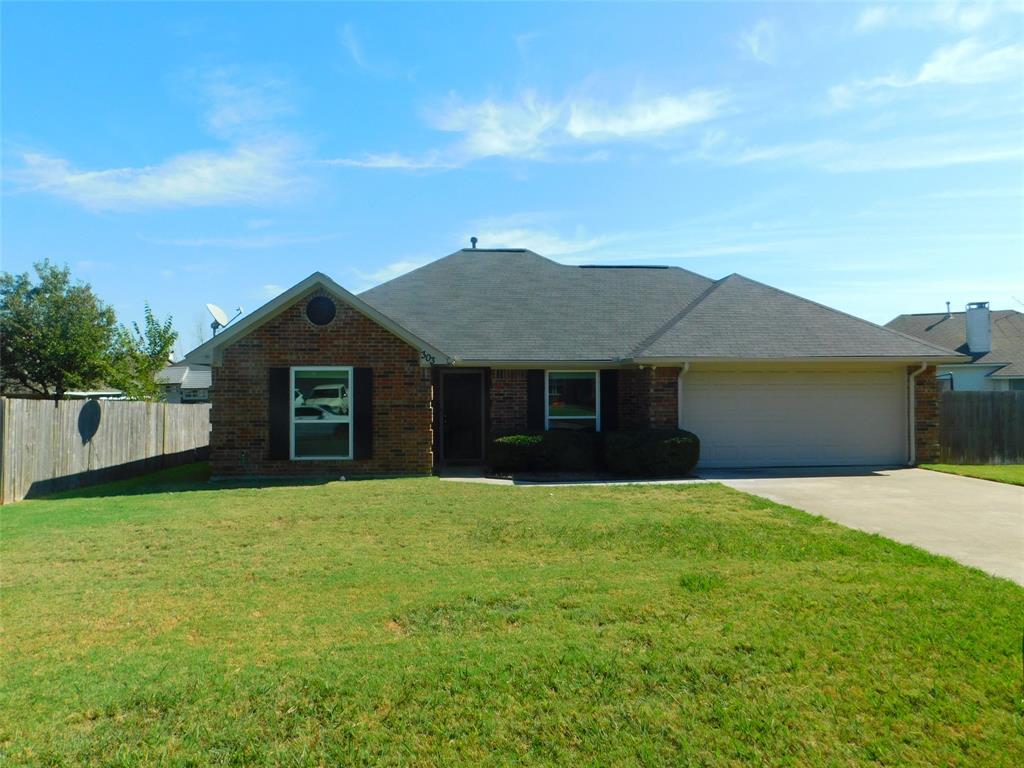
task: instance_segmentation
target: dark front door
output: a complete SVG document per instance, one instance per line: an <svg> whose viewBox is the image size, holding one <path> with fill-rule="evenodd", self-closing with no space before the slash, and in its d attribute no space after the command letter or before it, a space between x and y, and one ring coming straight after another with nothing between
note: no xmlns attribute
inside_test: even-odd
<svg viewBox="0 0 1024 768"><path fill-rule="evenodd" d="M483 456L483 374L479 372L444 371L441 375L441 451L444 462L466 462L481 461Z"/></svg>

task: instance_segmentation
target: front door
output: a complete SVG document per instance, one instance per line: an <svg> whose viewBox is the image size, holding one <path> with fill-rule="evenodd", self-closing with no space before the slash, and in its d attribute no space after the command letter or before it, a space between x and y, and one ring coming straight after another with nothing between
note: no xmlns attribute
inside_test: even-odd
<svg viewBox="0 0 1024 768"><path fill-rule="evenodd" d="M483 388L483 374L479 371L442 371L440 384L441 390L441 455L444 462L475 462L483 460Z"/></svg>

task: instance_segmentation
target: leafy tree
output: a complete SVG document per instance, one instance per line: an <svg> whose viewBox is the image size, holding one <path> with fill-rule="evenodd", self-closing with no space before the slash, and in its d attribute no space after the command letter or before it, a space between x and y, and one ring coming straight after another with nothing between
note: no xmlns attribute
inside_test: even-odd
<svg viewBox="0 0 1024 768"><path fill-rule="evenodd" d="M169 316L165 322L158 321L147 302L145 306L144 329L133 321L131 329L121 326L116 331L112 354L110 383L123 391L128 397L143 399L160 399L163 395L163 388L155 382L155 374L165 366L178 337L177 333L173 328L173 319Z"/></svg>
<svg viewBox="0 0 1024 768"><path fill-rule="evenodd" d="M0 372L5 393L14 384L35 393L58 400L70 389L90 387L103 382L109 369L109 353L117 332L115 312L96 297L88 284L71 281L70 270L45 261L34 264L37 283L28 274L14 275L7 273L0 274Z"/></svg>

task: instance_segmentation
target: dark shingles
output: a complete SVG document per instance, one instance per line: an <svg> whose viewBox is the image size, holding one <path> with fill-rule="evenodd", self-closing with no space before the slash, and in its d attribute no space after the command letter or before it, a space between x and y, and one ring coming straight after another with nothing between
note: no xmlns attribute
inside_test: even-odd
<svg viewBox="0 0 1024 768"><path fill-rule="evenodd" d="M730 358L905 357L951 355L948 350L899 334L863 320L738 275L734 273L723 280L675 324L636 355L642 358L674 357L697 358Z"/></svg>
<svg viewBox="0 0 1024 768"><path fill-rule="evenodd" d="M981 365L1005 365L993 375L1000 376L1024 376L1024 314L1013 310L995 310L991 312L992 348L990 352L982 354L971 354L966 343L966 321L964 312L920 314L900 315L888 323L886 327L954 350L971 357L970 362Z"/></svg>
<svg viewBox="0 0 1024 768"><path fill-rule="evenodd" d="M949 352L734 274L718 282L681 268L579 267L558 264L530 251L493 251L480 249L460 251L362 293L359 297L446 353L462 360L551 361L617 360L635 357L722 357L746 359L792 357L936 357Z"/></svg>

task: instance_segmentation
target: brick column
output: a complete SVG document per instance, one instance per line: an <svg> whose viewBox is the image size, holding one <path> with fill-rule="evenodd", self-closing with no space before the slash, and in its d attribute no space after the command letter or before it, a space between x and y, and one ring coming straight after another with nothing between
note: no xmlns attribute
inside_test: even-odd
<svg viewBox="0 0 1024 768"><path fill-rule="evenodd" d="M929 366L914 378L914 400L915 454L917 463L931 463L937 461L939 456L939 391L935 366ZM917 370L919 366L909 366L908 373Z"/></svg>
<svg viewBox="0 0 1024 768"><path fill-rule="evenodd" d="M523 369L492 369L491 374L490 399L490 426L493 436L519 433L527 430L527 371Z"/></svg>
<svg viewBox="0 0 1024 768"><path fill-rule="evenodd" d="M619 420L622 427L628 429L676 429L678 422L678 381L679 367L659 367L659 368L625 369L620 372L619 389Z"/></svg>

